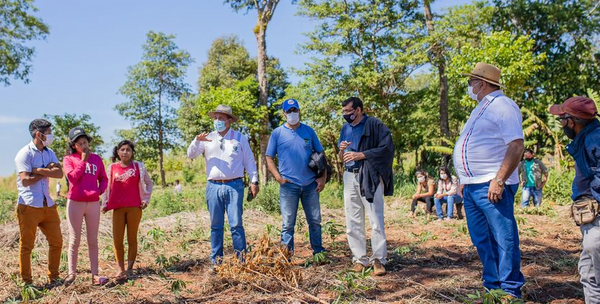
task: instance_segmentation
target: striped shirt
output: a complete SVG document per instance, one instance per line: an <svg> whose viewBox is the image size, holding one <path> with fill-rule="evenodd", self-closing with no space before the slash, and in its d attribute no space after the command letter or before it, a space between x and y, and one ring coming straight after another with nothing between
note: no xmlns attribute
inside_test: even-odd
<svg viewBox="0 0 600 304"><path fill-rule="evenodd" d="M503 95L502 91L497 90L483 98L472 112L462 131L458 140L455 145L453 158L456 171L461 184L475 184L488 182L495 177L505 157L510 142L519 139L523 139L522 116L519 108L514 101ZM505 183L510 185L519 183L518 173L516 169Z"/></svg>

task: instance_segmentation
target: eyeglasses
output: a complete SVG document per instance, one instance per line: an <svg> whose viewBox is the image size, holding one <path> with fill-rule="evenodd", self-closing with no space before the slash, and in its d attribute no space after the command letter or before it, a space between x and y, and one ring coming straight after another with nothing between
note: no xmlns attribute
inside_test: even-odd
<svg viewBox="0 0 600 304"><path fill-rule="evenodd" d="M563 116L559 116L558 119L562 121L565 120L572 118L573 118L572 116L564 115Z"/></svg>
<svg viewBox="0 0 600 304"><path fill-rule="evenodd" d="M349 115L355 113L356 110L354 109L346 111L344 111L346 110L342 111L343 115Z"/></svg>
<svg viewBox="0 0 600 304"><path fill-rule="evenodd" d="M473 86L474 83L478 81L482 81L479 79L469 79L468 81L468 85Z"/></svg>
<svg viewBox="0 0 600 304"><path fill-rule="evenodd" d="M289 110L285 111L286 114L295 113L299 112L300 111L296 108L290 108L292 109L287 109Z"/></svg>

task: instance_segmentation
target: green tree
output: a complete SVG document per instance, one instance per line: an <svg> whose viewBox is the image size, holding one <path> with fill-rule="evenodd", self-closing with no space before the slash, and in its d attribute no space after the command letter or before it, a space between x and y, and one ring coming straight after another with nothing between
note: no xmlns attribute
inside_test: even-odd
<svg viewBox="0 0 600 304"><path fill-rule="evenodd" d="M187 52L179 49L174 41L175 36L151 31L147 35L146 42L143 46L144 51L141 62L129 68L126 83L120 88L119 93L125 96L129 101L115 106L118 112L133 123L133 129L137 138L143 139L143 143L149 145L155 152L151 157L155 161L157 153L162 186L166 186L165 175L163 164L165 151L175 146L179 135L176 123L176 110L171 103L178 101L186 93L190 91L188 84L184 82L185 73L189 64L193 61Z"/></svg>
<svg viewBox="0 0 600 304"><path fill-rule="evenodd" d="M268 107L268 88L267 65L268 58L267 54L266 37L267 28L280 1L281 0L225 0L236 12L245 11L246 13L251 10L257 10L257 22L253 30L258 44L257 61L257 78L259 86L259 101L261 106ZM268 173L266 165L265 155L269 137L269 112L265 111L263 121L263 130L260 141L260 159L259 163L260 181L262 185L266 184Z"/></svg>
<svg viewBox="0 0 600 304"><path fill-rule="evenodd" d="M265 113L270 111L270 127L279 125L279 116L274 113L280 109L275 103L285 95L285 90L288 85L287 75L281 67L277 58L271 57L267 62L268 80L269 84L268 107L261 105L258 98L259 92L257 77L257 65L256 58L251 58L248 52L237 36L227 36L216 39L208 52L208 59L202 65L198 82L199 91L198 95L189 95L183 98L178 113L178 125L184 136L184 140L188 141L201 132L212 130L212 125L206 113L216 107L219 103L231 106L234 112L241 119L235 126L249 136L251 146L255 155L260 155L260 137L264 130L264 123ZM249 127L258 125L262 127Z"/></svg>
<svg viewBox="0 0 600 304"><path fill-rule="evenodd" d="M51 146L51 147L61 162L65 155L68 145L68 134L71 129L75 127L82 127L89 136L93 139L90 143L90 149L95 153L102 156L105 151L104 146L104 140L99 134L100 127L91 122L91 116L87 114L78 115L66 113L62 115L49 115L45 114L44 118L48 120L52 123L52 132L56 138Z"/></svg>
<svg viewBox="0 0 600 304"><path fill-rule="evenodd" d="M318 23L315 30L307 34L308 42L300 47L303 52L317 55L298 74L304 78L297 88L307 90L303 95L310 106L311 111L304 111L305 119L317 121L325 119L338 122L333 125L341 126L341 101L351 96L359 96L364 102L367 112L379 118L390 127L398 151L407 149L402 143L403 129L408 115L420 101L407 96L405 82L414 71L423 65L427 58L423 51L415 47L415 39L424 35L422 16L419 12L420 5L418 1L404 0L377 0L369 1L353 0L349 1L337 0L327 1L305 0L299 2L300 9L299 14L312 19L316 19ZM320 105L321 110L317 111L315 105ZM330 159L335 159L335 155L330 155ZM326 115L323 117L313 117L317 115ZM397 154L399 162L401 152Z"/></svg>
<svg viewBox="0 0 600 304"><path fill-rule="evenodd" d="M28 41L33 40L44 39L49 33L49 28L41 19L34 16L30 13L39 11L33 4L34 0L2 0L0 3L0 82L6 86L10 85L10 78L17 80L22 80L26 83L30 82L28 78L31 68L31 62L35 52L35 48L25 45Z"/></svg>

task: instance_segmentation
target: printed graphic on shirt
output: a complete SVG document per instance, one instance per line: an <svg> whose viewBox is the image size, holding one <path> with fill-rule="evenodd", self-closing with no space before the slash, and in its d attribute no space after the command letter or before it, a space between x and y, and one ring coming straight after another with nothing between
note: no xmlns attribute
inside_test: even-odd
<svg viewBox="0 0 600 304"><path fill-rule="evenodd" d="M136 172L134 168L131 168L127 170L127 171L120 175L117 173L115 173L115 180L118 181L122 182L127 180L130 178L135 176Z"/></svg>
<svg viewBox="0 0 600 304"><path fill-rule="evenodd" d="M97 166L94 164L86 163L86 167L85 172L87 174L96 175L97 170Z"/></svg>

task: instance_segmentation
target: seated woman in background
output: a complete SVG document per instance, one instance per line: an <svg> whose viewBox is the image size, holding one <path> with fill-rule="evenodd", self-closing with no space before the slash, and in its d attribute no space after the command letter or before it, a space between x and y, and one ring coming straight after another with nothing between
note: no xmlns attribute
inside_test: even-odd
<svg viewBox="0 0 600 304"><path fill-rule="evenodd" d="M414 218L416 209L418 202L424 202L426 205L426 210L427 218L429 218L429 215L433 213L433 198L435 191L435 181L433 178L429 177L428 173L421 169L417 170L416 175L418 181L416 191L412 198L411 212L410 216Z"/></svg>
<svg viewBox="0 0 600 304"><path fill-rule="evenodd" d="M456 176L450 175L450 171L445 167L441 167L439 170L439 178L437 187L437 191L434 197L435 206L438 218L437 220L440 221L444 218L444 211L442 207L442 203L447 203L447 210L445 220L449 220L453 218L453 213L455 202L457 205L457 212L459 219L463 219L462 212L462 198L457 194L458 184L458 180Z"/></svg>

